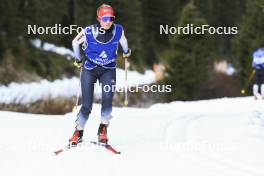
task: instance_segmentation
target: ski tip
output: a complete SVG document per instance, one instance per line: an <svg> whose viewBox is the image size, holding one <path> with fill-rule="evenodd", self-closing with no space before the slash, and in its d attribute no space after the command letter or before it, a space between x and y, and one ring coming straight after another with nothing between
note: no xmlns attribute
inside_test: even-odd
<svg viewBox="0 0 264 176"><path fill-rule="evenodd" d="M93 141L90 141L90 143L97 145L101 147L104 147L105 148L111 152L115 154L121 154L121 152L116 150L117 149L115 149L110 145L106 143L97 142Z"/></svg>
<svg viewBox="0 0 264 176"><path fill-rule="evenodd" d="M121 155L120 154L122 153L120 151L116 151L116 150L112 148L112 149L109 150L111 151L115 154Z"/></svg>
<svg viewBox="0 0 264 176"><path fill-rule="evenodd" d="M62 148L61 150L55 151L54 153L56 156L63 152Z"/></svg>

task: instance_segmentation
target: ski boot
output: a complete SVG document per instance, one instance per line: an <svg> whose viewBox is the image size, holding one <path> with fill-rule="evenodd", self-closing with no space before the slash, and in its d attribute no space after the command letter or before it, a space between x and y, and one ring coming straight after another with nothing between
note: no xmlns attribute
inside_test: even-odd
<svg viewBox="0 0 264 176"><path fill-rule="evenodd" d="M73 135L69 140L69 145L72 146L76 146L77 144L82 142L83 132L83 130L78 130L75 126L75 131Z"/></svg>
<svg viewBox="0 0 264 176"><path fill-rule="evenodd" d="M97 132L98 138L98 142L101 143L107 144L108 142L107 133L107 129L108 125L104 124L101 123L98 129L98 134Z"/></svg>

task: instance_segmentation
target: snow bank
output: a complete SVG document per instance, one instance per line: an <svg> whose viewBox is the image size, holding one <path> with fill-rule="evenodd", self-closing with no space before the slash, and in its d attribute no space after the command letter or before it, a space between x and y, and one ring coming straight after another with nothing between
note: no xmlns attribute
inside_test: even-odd
<svg viewBox="0 0 264 176"><path fill-rule="evenodd" d="M34 102L45 98L70 97L76 95L77 93L79 82L79 78L74 77L72 78L65 78L61 80L57 80L50 82L52 81L43 80L39 82L27 83L11 83L7 86L0 86L0 103L4 103L8 104L13 103L17 103L25 104ZM149 70L144 73L146 74L141 74L135 71L128 71L128 86L134 86L140 84L149 84L155 82L155 74ZM124 87L124 76L125 72L121 69L117 69L117 88ZM97 84L95 91L95 96L101 96L101 89Z"/></svg>
<svg viewBox="0 0 264 176"><path fill-rule="evenodd" d="M73 58L74 58L74 54L72 50L69 49L64 47L60 47L55 45L51 43L45 42L44 41L43 46L41 46L42 42L40 39L35 39L31 40L32 45L36 47L37 48L41 49L45 51L53 52L63 56L72 56L70 57L67 57L68 60L70 60L71 57Z"/></svg>

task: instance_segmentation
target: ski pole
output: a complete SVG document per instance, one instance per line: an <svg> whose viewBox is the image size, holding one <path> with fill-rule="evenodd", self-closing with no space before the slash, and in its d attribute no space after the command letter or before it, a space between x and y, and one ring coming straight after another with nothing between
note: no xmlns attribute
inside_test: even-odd
<svg viewBox="0 0 264 176"><path fill-rule="evenodd" d="M246 92L246 90L250 82L254 76L256 72L256 71L254 68L251 72L251 73L247 82L246 83L245 87L242 89L241 90L241 94L245 94Z"/></svg>
<svg viewBox="0 0 264 176"><path fill-rule="evenodd" d="M126 57L125 60L125 83L124 81L125 87L125 94L124 105L127 106L128 104L128 93L127 89L128 89L127 79L128 65L128 61Z"/></svg>
<svg viewBox="0 0 264 176"><path fill-rule="evenodd" d="M77 109L79 101L81 86L81 78L82 66L80 69L80 73L79 76L80 74L79 81L77 91L76 97L76 101L75 105L72 110L72 112L78 111L77 110Z"/></svg>

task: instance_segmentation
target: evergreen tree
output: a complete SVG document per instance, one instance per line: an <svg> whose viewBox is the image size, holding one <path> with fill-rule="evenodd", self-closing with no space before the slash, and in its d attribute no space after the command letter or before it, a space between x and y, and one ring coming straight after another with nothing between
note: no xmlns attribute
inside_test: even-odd
<svg viewBox="0 0 264 176"><path fill-rule="evenodd" d="M195 0L194 2L197 7L206 18L207 19L209 24L216 27L223 26L223 27L234 26L239 26L237 25L241 22L243 11L244 13L244 8L245 0L221 0L223 1L215 0ZM231 35L215 35L214 38L214 50L213 52L217 54L219 58L223 57L228 58L231 53L231 39L235 36Z"/></svg>
<svg viewBox="0 0 264 176"><path fill-rule="evenodd" d="M75 0L68 0L67 5L67 13L65 13L62 17L62 23L61 21L62 27L70 27L70 26L75 24L76 18L76 4ZM63 43L65 47L71 48L72 44L71 45L72 40L75 36L77 34L64 34L61 36L61 40L60 41L62 45Z"/></svg>
<svg viewBox="0 0 264 176"><path fill-rule="evenodd" d="M240 67L240 69L241 83L244 84L248 79L249 74L252 69L251 67L252 59L252 55L253 51L260 47L260 46L264 44L264 37L263 33L264 29L264 0L247 0L246 11L243 21L240 28L239 29L239 34L234 40L234 50L236 54L236 60L237 60Z"/></svg>
<svg viewBox="0 0 264 176"><path fill-rule="evenodd" d="M199 89L202 84L207 80L208 73L210 68L210 63L211 52L210 54L211 46L211 41L210 36L206 35L199 35L195 34L183 35L175 35L171 40L172 48L172 55L168 61L168 78L167 83L172 84L172 92L169 98L171 100L180 99L184 100L191 99L195 99L199 98ZM182 12L181 17L177 26L185 26L188 24L194 24L194 26L200 26L207 23L205 19L201 16L199 12L192 2L187 4L184 8Z"/></svg>
<svg viewBox="0 0 264 176"><path fill-rule="evenodd" d="M96 23L96 11L97 6L93 5L96 3L94 1L88 0L82 0L80 1L76 1L75 4L76 4L75 9L75 13L76 17L75 20L75 24L81 27L83 27L87 26L87 25L92 23Z"/></svg>
<svg viewBox="0 0 264 176"><path fill-rule="evenodd" d="M143 34L144 36L143 30L144 28L143 23L142 8L140 0L133 0L127 1L119 0L112 4L113 5L116 11L116 15L117 17L116 22L122 24L124 28L126 34L125 34L127 38L129 43L129 47L132 49L133 53L132 57L131 62L139 66L145 62L142 62L142 58L144 50L144 46L142 38Z"/></svg>
<svg viewBox="0 0 264 176"><path fill-rule="evenodd" d="M162 0L164 1L156 0L143 0L142 3L143 16L144 28L144 35L142 36L142 40L145 41L144 44L144 59L148 66L149 67L151 67L153 63L158 62L161 56L160 52L161 53L168 48L169 44L169 39L167 35L161 35L160 32L160 25L170 25L170 26L174 25L176 20L177 20L180 13L180 10L183 6L184 2L181 0Z"/></svg>
<svg viewBox="0 0 264 176"><path fill-rule="evenodd" d="M37 22L40 18L38 10L40 8L40 4L38 0L22 0L20 1L19 2L19 6L18 4L17 10L19 18L17 18L18 20L18 28L19 26L17 33L18 31L19 35L23 35L24 37L33 38L37 38L27 34L27 25L30 24L37 24Z"/></svg>

